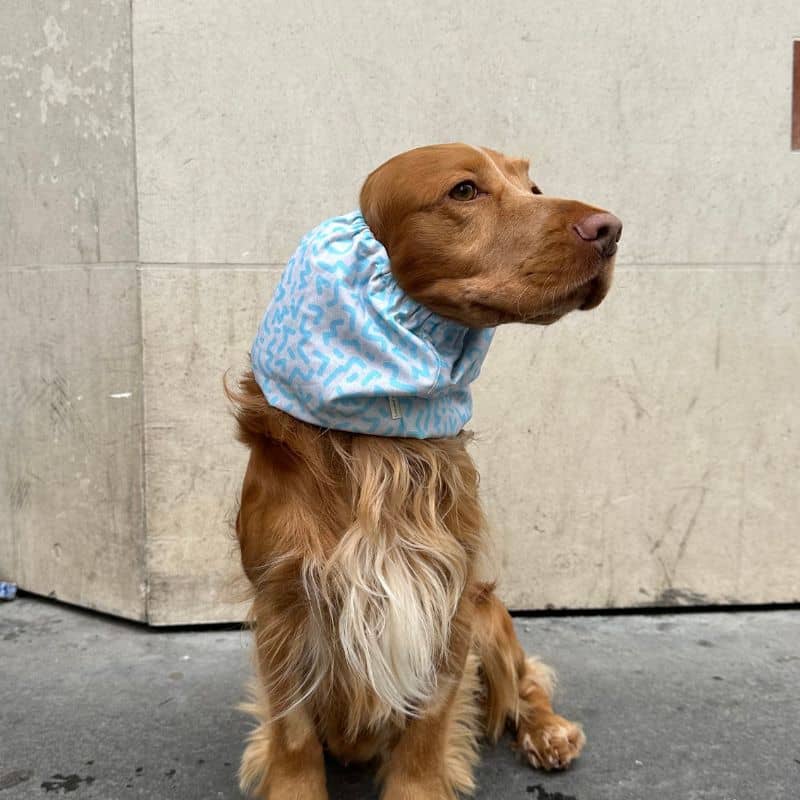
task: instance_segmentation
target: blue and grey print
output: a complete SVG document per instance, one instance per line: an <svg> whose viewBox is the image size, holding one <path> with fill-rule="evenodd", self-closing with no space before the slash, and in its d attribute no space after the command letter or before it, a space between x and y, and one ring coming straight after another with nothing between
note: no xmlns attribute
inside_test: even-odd
<svg viewBox="0 0 800 800"><path fill-rule="evenodd" d="M376 240L359 211L325 221L306 235L289 261L264 317L251 352L254 374L268 402L297 418L322 427L373 435L424 438L455 436L472 415L470 383L477 378L494 333L493 329L473 329L446 319L430 311L407 296L394 279L385 247Z"/></svg>

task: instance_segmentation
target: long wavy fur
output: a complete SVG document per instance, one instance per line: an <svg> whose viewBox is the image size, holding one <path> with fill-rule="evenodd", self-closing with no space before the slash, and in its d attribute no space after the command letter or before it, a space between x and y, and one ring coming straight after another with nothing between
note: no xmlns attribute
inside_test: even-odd
<svg viewBox="0 0 800 800"><path fill-rule="evenodd" d="M329 521L340 527L328 544L307 534L320 524L319 512L304 519L303 507L297 503L289 523L298 528L298 535L285 534L286 544L257 567L255 619L275 621L255 628L258 651L272 653L272 674L303 676L300 680L270 690L281 697L273 706L275 716L282 716L314 695L332 690L332 675L348 706L348 734L378 726L394 715L416 716L435 695L437 673L447 656L451 622L468 581L470 566L478 550L483 517L477 498L477 472L465 449L468 433L452 439L409 440L355 435L315 429L269 407L249 373L236 390L226 387L239 423L240 438L257 451L266 437L303 454L303 468L312 478L317 504L337 506L333 496L350 498L342 505L350 516ZM258 608L259 598L274 597L296 582L300 600L306 608L302 631L281 621L281 608ZM239 527L249 524L240 511ZM247 514L245 489L242 511Z"/></svg>

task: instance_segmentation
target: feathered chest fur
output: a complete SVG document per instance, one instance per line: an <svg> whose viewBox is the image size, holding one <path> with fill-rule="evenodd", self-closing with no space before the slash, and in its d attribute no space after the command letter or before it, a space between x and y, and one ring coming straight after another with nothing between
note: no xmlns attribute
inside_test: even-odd
<svg viewBox="0 0 800 800"><path fill-rule="evenodd" d="M258 631L259 651L277 654L270 670L277 685L281 675L302 675L302 681L272 687L272 694L284 698L275 712L281 715L302 701L323 710L338 705L347 707L347 730L340 733L353 739L367 731L376 731L390 719L412 716L431 702L437 688L437 677L448 654L454 618L472 573L484 522L477 496L477 472L465 448L466 434L447 439L413 440L358 436L329 432L317 436L315 446L322 449L311 458L293 460L294 469L303 470L309 490L305 502L317 502L317 509L303 509L293 500L286 509L300 533L289 542L285 530L275 531L272 551L259 567L260 597L271 598L268 613L261 616L272 623ZM321 530L303 539L301 519L326 521L339 530Z"/></svg>

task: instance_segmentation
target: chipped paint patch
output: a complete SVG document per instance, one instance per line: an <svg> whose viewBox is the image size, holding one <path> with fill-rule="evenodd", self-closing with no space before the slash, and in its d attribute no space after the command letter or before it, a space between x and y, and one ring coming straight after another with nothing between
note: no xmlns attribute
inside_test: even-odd
<svg viewBox="0 0 800 800"><path fill-rule="evenodd" d="M50 50L54 52L59 52L67 46L68 42L65 31L60 27L56 19L52 16L48 16L45 21L43 27L43 31L45 35L46 45L46 49Z"/></svg>
<svg viewBox="0 0 800 800"><path fill-rule="evenodd" d="M109 395L110 398L115 399L126 399L132 397L132 392L124 392L120 393L113 393Z"/></svg>
<svg viewBox="0 0 800 800"><path fill-rule="evenodd" d="M22 62L15 62L12 56L7 54L3 54L5 55L0 56L0 67L11 70L19 70L23 69L24 65Z"/></svg>
<svg viewBox="0 0 800 800"><path fill-rule="evenodd" d="M95 92L92 86L84 89L74 85L68 75L57 77L53 68L49 63L42 66L40 90L41 94L40 103L41 123L46 124L48 113L48 105L57 104L65 106L71 96L85 99Z"/></svg>
<svg viewBox="0 0 800 800"><path fill-rule="evenodd" d="M121 29L115 24L104 39L100 31L88 32L70 16L48 15L40 23L37 47L0 55L0 81L23 81L17 90L8 93L15 105L9 104L9 119L28 121L38 118L43 125L62 122L61 116L55 117L54 110L64 108L73 121L76 138L87 140L93 139L103 145L113 137L126 147L130 147L131 135L130 31L126 26ZM114 0L109 5L118 12L126 3ZM67 12L72 4L66 2L61 11Z"/></svg>

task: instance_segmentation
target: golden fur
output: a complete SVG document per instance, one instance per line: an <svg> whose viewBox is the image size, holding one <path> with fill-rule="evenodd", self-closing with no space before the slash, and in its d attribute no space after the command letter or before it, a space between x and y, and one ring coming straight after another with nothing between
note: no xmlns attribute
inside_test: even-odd
<svg viewBox="0 0 800 800"><path fill-rule="evenodd" d="M384 800L447 800L472 791L478 737L498 738L508 723L514 727L519 748L533 766L545 769L565 768L584 746L583 731L552 711L553 673L523 652L506 609L475 571L486 535L476 469L467 449L470 435L424 440L374 437L316 428L269 406L250 372L227 391L234 405L241 440L251 449L236 527L244 569L252 587L257 680L248 709L257 719L239 770L243 789L268 800L320 800L326 798L323 747L345 762L377 759ZM389 253L395 278L413 298L462 323L483 325L515 320L548 324L570 310L595 306L609 288L613 259L576 235L570 226L598 210L578 203L540 198L527 176L527 163L463 144L415 150L394 159L369 176L360 197L364 216ZM469 178L481 190L468 202L452 198L447 187Z"/></svg>

